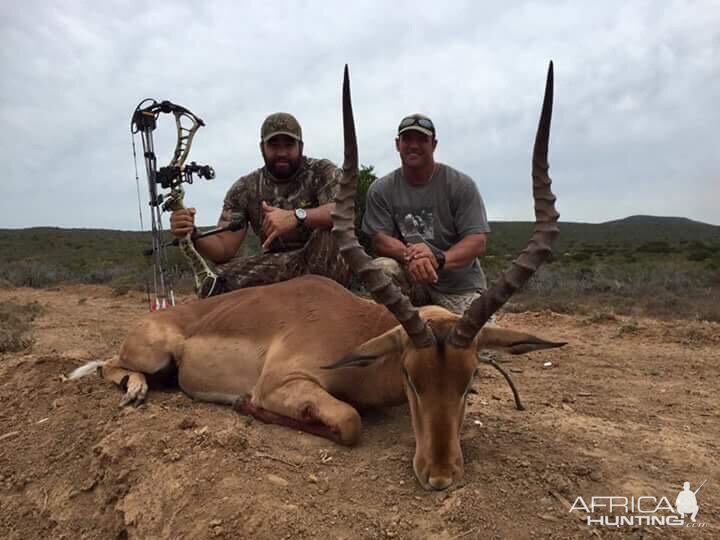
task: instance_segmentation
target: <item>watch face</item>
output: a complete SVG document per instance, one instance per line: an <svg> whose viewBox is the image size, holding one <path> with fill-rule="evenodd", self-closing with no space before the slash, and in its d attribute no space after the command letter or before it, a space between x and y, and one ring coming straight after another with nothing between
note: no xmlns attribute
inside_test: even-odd
<svg viewBox="0 0 720 540"><path fill-rule="evenodd" d="M295 215L297 219L301 222L305 220L307 216L307 212L303 209L299 208L295 210Z"/></svg>

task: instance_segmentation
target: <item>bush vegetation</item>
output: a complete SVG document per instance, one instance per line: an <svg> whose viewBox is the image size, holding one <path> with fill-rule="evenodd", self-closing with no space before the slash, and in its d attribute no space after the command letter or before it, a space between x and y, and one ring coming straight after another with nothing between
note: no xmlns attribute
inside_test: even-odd
<svg viewBox="0 0 720 540"><path fill-rule="evenodd" d="M674 218L634 218L602 224L560 223L560 234L551 258L512 301L508 309L551 309L562 312L589 311L603 309L619 314L638 311L659 317L687 317L720 321L720 227ZM0 286L48 287L61 283L102 283L110 285L116 295L122 295L131 289L144 290L152 276L152 260L141 253L151 245L150 233L103 230L73 230L53 228L33 228L20 230L0 230ZM530 236L533 224L525 222L492 222L488 251L481 262L491 282L507 268ZM168 248L167 277L175 283L176 291L192 291L192 277L186 263L176 248ZM368 189L376 177L372 166L362 166L360 173L356 206L358 210L356 225L358 232ZM259 254L259 239L249 231L242 248L242 255ZM369 249L369 239L359 231L359 240Z"/></svg>
<svg viewBox="0 0 720 540"><path fill-rule="evenodd" d="M31 321L37 316L43 313L44 309L38 303L33 303L22 305L11 302L0 302L0 353L13 352L21 351L27 348L32 344Z"/></svg>

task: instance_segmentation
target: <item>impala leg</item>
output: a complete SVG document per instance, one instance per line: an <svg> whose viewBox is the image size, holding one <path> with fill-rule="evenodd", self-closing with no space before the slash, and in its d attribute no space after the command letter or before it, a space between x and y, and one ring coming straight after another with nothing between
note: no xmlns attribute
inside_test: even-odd
<svg viewBox="0 0 720 540"><path fill-rule="evenodd" d="M143 373L126 369L112 364L116 360L112 360L102 367L101 372L103 379L109 380L120 386L126 391L119 405L122 407L131 404L138 405L144 402L147 394L148 387L146 378Z"/></svg>
<svg viewBox="0 0 720 540"><path fill-rule="evenodd" d="M250 415L264 422L279 424L327 438L343 445L353 445L358 442L361 429L360 415L352 406L333 397L321 386L311 380L296 380L282 384L267 393L260 393L252 398L239 398L233 407L240 413Z"/></svg>
<svg viewBox="0 0 720 540"><path fill-rule="evenodd" d="M146 375L151 375L169 367L172 357L164 347L151 344L140 338L132 340L130 335L123 345L120 354L106 363L101 369L101 376L105 379L113 382L121 387L125 392L120 402L121 407L132 404L139 405L145 401L148 389L148 385Z"/></svg>

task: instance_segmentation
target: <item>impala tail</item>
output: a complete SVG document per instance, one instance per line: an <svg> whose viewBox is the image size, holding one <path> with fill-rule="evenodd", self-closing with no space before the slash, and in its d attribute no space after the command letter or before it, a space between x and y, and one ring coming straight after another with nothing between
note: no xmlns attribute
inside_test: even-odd
<svg viewBox="0 0 720 540"><path fill-rule="evenodd" d="M95 361L91 361L79 367L72 371L69 375L64 377L64 380L75 380L92 374L98 372L108 361Z"/></svg>

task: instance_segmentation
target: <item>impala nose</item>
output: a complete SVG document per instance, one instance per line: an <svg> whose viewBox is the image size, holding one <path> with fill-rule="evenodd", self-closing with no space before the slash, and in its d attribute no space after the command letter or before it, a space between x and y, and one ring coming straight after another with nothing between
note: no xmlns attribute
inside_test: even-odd
<svg viewBox="0 0 720 540"><path fill-rule="evenodd" d="M442 490L446 489L451 485L453 481L451 476L431 476L428 478L428 482L431 487L436 490Z"/></svg>

